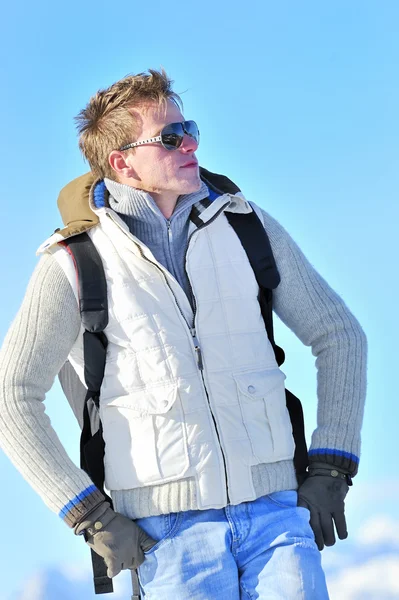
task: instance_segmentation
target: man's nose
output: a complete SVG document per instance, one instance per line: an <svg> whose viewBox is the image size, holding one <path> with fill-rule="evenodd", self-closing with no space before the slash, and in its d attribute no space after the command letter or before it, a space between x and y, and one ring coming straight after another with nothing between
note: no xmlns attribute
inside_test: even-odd
<svg viewBox="0 0 399 600"><path fill-rule="evenodd" d="M180 150L187 153L189 152L193 152L198 148L198 144L195 139L190 136L187 134L185 134L182 143L180 147Z"/></svg>

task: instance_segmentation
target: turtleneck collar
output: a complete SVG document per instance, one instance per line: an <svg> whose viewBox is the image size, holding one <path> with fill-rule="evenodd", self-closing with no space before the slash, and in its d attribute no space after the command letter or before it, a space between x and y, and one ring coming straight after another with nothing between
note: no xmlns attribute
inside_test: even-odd
<svg viewBox="0 0 399 600"><path fill-rule="evenodd" d="M163 221L168 221L162 213L150 193L119 183L105 177L104 182L110 194L109 201L110 207L118 213L128 217L132 217L137 220L149 222L150 221L159 223L159 218ZM173 213L169 221L171 221L182 212L201 200L208 197L209 193L206 183L202 182L201 189L190 194L179 196Z"/></svg>

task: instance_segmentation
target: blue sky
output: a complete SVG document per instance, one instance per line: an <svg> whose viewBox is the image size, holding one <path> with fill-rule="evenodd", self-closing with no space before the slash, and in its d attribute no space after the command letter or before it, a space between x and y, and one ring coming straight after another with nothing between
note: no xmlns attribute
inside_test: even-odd
<svg viewBox="0 0 399 600"><path fill-rule="evenodd" d="M322 556L335 558L336 571L331 575L332 589L345 575L343 561L350 548L360 558L365 545L376 560L389 545L377 536L398 526L396 507L399 483L395 443L398 436L397 367L397 239L399 176L398 160L399 50L398 32L399 4L393 0L375 1L252 1L235 5L225 1L196 4L181 1L116 4L71 1L60 5L42 1L32 4L24 1L3 6L0 51L2 142L0 149L3 199L0 244L4 267L0 338L4 336L20 304L36 260L35 249L60 223L55 200L60 189L70 180L88 170L78 151L73 119L92 94L127 74L163 66L175 81L175 91L182 93L186 117L196 119L201 130L200 165L233 178L249 200L257 202L284 225L316 268L347 303L365 329L369 340L369 383L360 471L347 500L350 538ZM3 595L7 599L39 570L62 564L88 565L88 551L30 489L4 455L0 453L2 536L0 547ZM316 374L312 354L286 329L277 323L276 338L286 348L288 385L303 401L309 438L316 421ZM51 419L69 453L77 460L78 429L56 383L45 402ZM393 549L391 558L398 560L399 548Z"/></svg>

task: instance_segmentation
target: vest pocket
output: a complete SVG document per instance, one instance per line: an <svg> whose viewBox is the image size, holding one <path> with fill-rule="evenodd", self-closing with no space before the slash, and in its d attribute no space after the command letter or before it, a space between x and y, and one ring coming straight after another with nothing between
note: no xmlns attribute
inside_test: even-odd
<svg viewBox="0 0 399 600"><path fill-rule="evenodd" d="M285 387L284 382L287 376L279 369L271 369L271 370L232 374L237 384L239 401L241 408L243 420L252 447L253 453L259 463L268 463L293 458L294 452L294 443L290 418L286 405Z"/></svg>
<svg viewBox="0 0 399 600"><path fill-rule="evenodd" d="M101 417L103 424L105 447L105 484L108 490L129 489L162 483L181 478L189 468L189 461L185 426L177 383L164 385L132 392L128 395L101 403Z"/></svg>

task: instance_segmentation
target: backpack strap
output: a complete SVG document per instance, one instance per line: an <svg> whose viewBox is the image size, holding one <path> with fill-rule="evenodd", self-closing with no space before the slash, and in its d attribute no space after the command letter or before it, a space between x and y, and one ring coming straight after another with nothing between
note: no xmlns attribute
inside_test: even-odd
<svg viewBox="0 0 399 600"><path fill-rule="evenodd" d="M89 475L95 485L104 495L112 507L112 501L104 491L104 459L105 445L101 420L99 419L99 429L92 434L90 415L93 410L98 412L99 408L100 391L104 375L106 359L106 351L108 342L104 330L108 323L108 310L107 285L102 261L91 239L87 233L82 233L64 241L63 244L73 259L77 276L79 304L82 323L85 329L83 336L84 364L84 374L87 390L84 404L83 423L80 445L81 468ZM94 589L96 594L113 593L113 580L107 576L107 568L105 562L98 554L91 550ZM140 589L136 570L132 570L131 575L133 591L132 600L140 600Z"/></svg>
<svg viewBox="0 0 399 600"><path fill-rule="evenodd" d="M222 194L224 193L235 194L241 191L239 187L231 180L226 176L219 174L213 173L202 167L200 167L200 176L202 180L206 183L206 185L215 191Z"/></svg>
<svg viewBox="0 0 399 600"><path fill-rule="evenodd" d="M85 470L91 478L98 489L104 493L104 473L103 460L98 460L98 453L100 450L102 459L104 455L104 442L99 445L102 429L100 421L98 431L92 435L89 415L92 411L99 409L99 403L100 391L104 375L106 358L107 340L104 330L108 323L107 285L102 261L91 239L86 232L65 240L63 244L73 259L77 276L79 304L82 323L85 329L83 336L84 364L84 374L87 390L85 401L83 425L81 440L81 468Z"/></svg>
<svg viewBox="0 0 399 600"><path fill-rule="evenodd" d="M241 242L253 270L260 289L259 300L262 316L264 320L268 337L274 351L277 363L280 367L284 363L285 355L283 349L276 345L274 338L272 302L272 290L276 288L280 282L280 277L272 251L269 239L264 227L254 209L251 213L247 214L232 213L226 212L224 213L229 223L234 230Z"/></svg>
<svg viewBox="0 0 399 600"><path fill-rule="evenodd" d="M65 240L63 244L73 259L77 276L79 304L82 323L85 329L83 336L84 362L84 374L87 390L84 404L83 425L80 442L80 466L90 477L95 485L104 495L112 506L112 500L104 493L104 455L105 445L102 433L102 425L100 419L98 429L93 435L90 420L90 415L93 410L98 412L101 385L103 380L106 358L107 339L104 330L108 322L107 286L102 261L90 237L85 232ZM112 580L107 575L107 568L103 559L91 549L93 577L95 593L100 594L113 592Z"/></svg>
<svg viewBox="0 0 399 600"><path fill-rule="evenodd" d="M93 332L103 332L108 323L108 310L107 287L103 265L100 257L91 239L87 233L82 233L64 240L61 244L65 246L67 250L73 259L77 277L79 301L79 305L82 323L86 331Z"/></svg>
<svg viewBox="0 0 399 600"><path fill-rule="evenodd" d="M273 348L277 364L281 366L284 362L285 356L284 350L275 343L273 324L273 295L272 290L278 286L280 279L268 236L263 224L253 208L252 213L243 214L224 212L225 216L239 238L254 272L260 291L258 298L262 315L269 340ZM303 411L301 402L293 393L286 389L286 404L290 417L295 445L294 462L298 484L302 483L306 476L307 467L309 463L305 432ZM240 191L237 185L224 175L214 174L201 167L201 178L211 190L221 194L226 193L235 194Z"/></svg>
<svg viewBox="0 0 399 600"><path fill-rule="evenodd" d="M273 348L277 364L281 366L284 362L285 356L284 350L275 343L273 325L273 295L272 290L276 288L280 282L280 278L272 251L269 239L265 229L254 209L251 214L243 214L224 212L226 217L239 238L254 272L260 291L258 298L268 337ZM294 462L297 479L299 486L306 477L306 473L309 462L305 432L303 411L301 402L293 393L286 389L286 404L290 417L295 445Z"/></svg>

